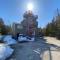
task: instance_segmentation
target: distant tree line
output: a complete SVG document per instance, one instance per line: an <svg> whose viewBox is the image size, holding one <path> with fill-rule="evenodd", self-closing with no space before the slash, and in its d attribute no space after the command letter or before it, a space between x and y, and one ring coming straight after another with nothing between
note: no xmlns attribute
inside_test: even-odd
<svg viewBox="0 0 60 60"><path fill-rule="evenodd" d="M4 19L0 18L0 34L3 35L10 34L11 29L10 26L5 25L3 20Z"/></svg>
<svg viewBox="0 0 60 60"><path fill-rule="evenodd" d="M48 23L46 27L42 29L42 31L46 36L50 36L59 38L60 40L60 14L59 14L51 20L53 21L52 22Z"/></svg>

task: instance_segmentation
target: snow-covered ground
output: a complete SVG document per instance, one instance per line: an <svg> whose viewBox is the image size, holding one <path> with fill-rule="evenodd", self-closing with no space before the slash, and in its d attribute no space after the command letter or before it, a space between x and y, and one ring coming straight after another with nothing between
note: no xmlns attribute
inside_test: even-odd
<svg viewBox="0 0 60 60"><path fill-rule="evenodd" d="M13 39L11 35L0 35L0 40L2 40L5 44L10 45L16 44L18 42L14 39Z"/></svg>
<svg viewBox="0 0 60 60"><path fill-rule="evenodd" d="M11 48L9 48L11 47L3 43L0 43L0 60L5 60L7 58L11 55L12 55L12 54L14 50Z"/></svg>
<svg viewBox="0 0 60 60"><path fill-rule="evenodd" d="M58 38L52 37L45 37L46 40L47 38L47 43L52 44L59 46L60 46L60 40L56 39Z"/></svg>
<svg viewBox="0 0 60 60"><path fill-rule="evenodd" d="M11 56L14 50L14 49L11 48L10 45L13 45L17 43L17 42L14 38L13 40L11 35L0 35L0 56L0 60L4 60L10 56ZM2 44L1 42L2 40L3 42Z"/></svg>
<svg viewBox="0 0 60 60"><path fill-rule="evenodd" d="M47 38L47 43L52 44L56 46L58 46L53 48L52 46L50 49L50 50L45 51L43 55L43 60L60 60L60 40L57 39L52 37L45 37L46 40Z"/></svg>
<svg viewBox="0 0 60 60"><path fill-rule="evenodd" d="M46 51L45 53L44 51L43 60L60 60L60 52L58 51L51 51L51 55L50 57L49 51Z"/></svg>
<svg viewBox="0 0 60 60"><path fill-rule="evenodd" d="M12 45L17 43L18 42L14 39L12 39L12 36L8 35L9 36L5 36L4 41L7 45Z"/></svg>
<svg viewBox="0 0 60 60"><path fill-rule="evenodd" d="M18 37L18 42L29 41L27 42L34 41L35 41L35 37L30 37L21 35L21 36Z"/></svg>

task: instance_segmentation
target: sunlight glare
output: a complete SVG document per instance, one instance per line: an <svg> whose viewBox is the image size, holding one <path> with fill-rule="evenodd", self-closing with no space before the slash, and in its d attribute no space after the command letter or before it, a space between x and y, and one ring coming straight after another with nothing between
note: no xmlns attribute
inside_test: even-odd
<svg viewBox="0 0 60 60"><path fill-rule="evenodd" d="M31 10L32 12L33 8L33 4L32 3L28 3L27 8L27 10Z"/></svg>

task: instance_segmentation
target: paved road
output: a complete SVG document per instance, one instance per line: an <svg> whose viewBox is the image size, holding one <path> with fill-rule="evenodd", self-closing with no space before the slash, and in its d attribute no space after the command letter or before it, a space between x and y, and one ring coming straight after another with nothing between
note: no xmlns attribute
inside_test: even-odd
<svg viewBox="0 0 60 60"><path fill-rule="evenodd" d="M59 50L56 48L60 48L59 47L53 44L45 43L48 41L44 39L38 39L37 41L33 42L29 42L19 43L15 45L15 51L10 60L47 60L45 59L44 58L46 54L48 59L48 60L52 60L51 53L51 49L55 50ZM47 55L46 53L45 55L45 51L48 51Z"/></svg>

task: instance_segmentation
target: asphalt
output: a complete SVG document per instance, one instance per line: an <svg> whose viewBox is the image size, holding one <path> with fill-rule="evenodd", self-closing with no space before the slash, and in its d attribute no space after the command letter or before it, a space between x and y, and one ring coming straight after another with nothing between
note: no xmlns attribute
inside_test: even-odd
<svg viewBox="0 0 60 60"><path fill-rule="evenodd" d="M57 46L53 44L49 44L49 43L48 44L46 39L41 39L39 38L39 39L36 39L36 41L33 42L23 42L23 43L18 43L14 46L15 51L14 51L13 55L11 57L9 60L47 60L42 58L44 58L44 54L46 51L48 51L47 57L48 56L48 60L52 60L52 57L51 57L51 48L52 50L59 50L57 48L60 48L60 47ZM60 51L60 50L59 51Z"/></svg>

